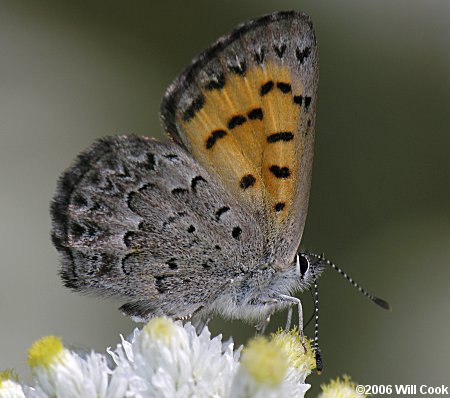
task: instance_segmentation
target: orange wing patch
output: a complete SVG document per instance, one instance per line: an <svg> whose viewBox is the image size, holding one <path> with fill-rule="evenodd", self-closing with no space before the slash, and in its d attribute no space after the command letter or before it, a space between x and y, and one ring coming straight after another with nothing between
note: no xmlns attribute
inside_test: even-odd
<svg viewBox="0 0 450 398"><path fill-rule="evenodd" d="M298 79L294 82L289 67L268 60L263 66L256 65L249 69L228 74L219 82L203 89L194 110L185 115L180 113L177 117L189 143L190 150L195 158L209 171L223 181L227 188L251 205L255 201L266 209L271 208L269 212L281 225L292 203L299 174L298 169L305 138L300 129L300 111L303 104L303 86Z"/></svg>

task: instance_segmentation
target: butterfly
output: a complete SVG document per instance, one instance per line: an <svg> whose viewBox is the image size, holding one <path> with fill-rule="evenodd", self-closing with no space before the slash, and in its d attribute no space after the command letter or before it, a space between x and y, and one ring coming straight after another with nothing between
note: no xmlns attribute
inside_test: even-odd
<svg viewBox="0 0 450 398"><path fill-rule="evenodd" d="M311 288L325 267L331 264L319 256L299 250L307 213L312 171L316 106L319 70L316 39L311 19L304 13L291 11L273 13L241 25L200 54L170 85L163 98L160 112L162 124L171 139L166 142L131 135L102 138L81 154L60 179L51 208L53 223L52 239L62 258L61 276L66 286L77 291L121 298L127 301L120 310L138 321L157 316L168 316L175 319L189 319L200 325L215 314L256 324L263 331L272 313L288 308L288 324L294 307L298 306L300 331L303 323L300 300L292 294Z"/></svg>

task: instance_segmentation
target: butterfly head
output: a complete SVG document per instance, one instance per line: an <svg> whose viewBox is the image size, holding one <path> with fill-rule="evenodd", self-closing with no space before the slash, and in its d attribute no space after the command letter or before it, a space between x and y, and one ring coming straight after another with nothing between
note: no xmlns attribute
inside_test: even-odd
<svg viewBox="0 0 450 398"><path fill-rule="evenodd" d="M324 270L327 265L319 259L310 254L306 252L299 252L296 256L292 265L292 268L295 269L295 273L299 283L301 291L307 289L313 285Z"/></svg>

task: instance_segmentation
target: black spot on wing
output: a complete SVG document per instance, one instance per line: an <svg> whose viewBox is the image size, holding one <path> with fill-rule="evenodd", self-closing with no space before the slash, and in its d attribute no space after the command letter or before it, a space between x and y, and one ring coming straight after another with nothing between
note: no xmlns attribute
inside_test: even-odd
<svg viewBox="0 0 450 398"><path fill-rule="evenodd" d="M192 225L190 225L187 230L188 233L192 233L195 232L196 228Z"/></svg>
<svg viewBox="0 0 450 398"><path fill-rule="evenodd" d="M305 108L306 112L308 110L311 103L311 99L312 101L311 97L307 96L305 96L304 101Z"/></svg>
<svg viewBox="0 0 450 398"><path fill-rule="evenodd" d="M264 47L260 47L262 48L256 50L253 55L253 57L256 63L260 64L260 65L264 63L265 55L265 49Z"/></svg>
<svg viewBox="0 0 450 398"><path fill-rule="evenodd" d="M178 265L176 261L178 259L174 258L170 258L172 259L169 259L166 263L172 271L173 270L174 270L178 268Z"/></svg>
<svg viewBox="0 0 450 398"><path fill-rule="evenodd" d="M297 47L296 50L296 57L300 63L302 65L306 60L309 56L311 52L311 48L310 47L306 47L302 50L299 50L301 49Z"/></svg>
<svg viewBox="0 0 450 398"><path fill-rule="evenodd" d="M247 115L250 120L262 120L263 118L263 112L261 108L256 108L252 110L247 114Z"/></svg>
<svg viewBox="0 0 450 398"><path fill-rule="evenodd" d="M216 211L215 216L216 221L219 221L222 215L230 210L231 209L227 206L225 206L220 208Z"/></svg>
<svg viewBox="0 0 450 398"><path fill-rule="evenodd" d="M294 138L294 134L291 132L280 132L272 134L266 138L268 143L273 143L281 141L289 141L293 139Z"/></svg>
<svg viewBox="0 0 450 398"><path fill-rule="evenodd" d="M275 204L274 209L277 213L278 212L282 211L285 207L285 203L283 202L279 202Z"/></svg>
<svg viewBox="0 0 450 398"><path fill-rule="evenodd" d="M225 130L219 129L220 130L216 130L211 133L206 142L206 148L208 149L210 149L214 146L218 139L225 137L227 133L226 132Z"/></svg>
<svg viewBox="0 0 450 398"><path fill-rule="evenodd" d="M241 76L244 76L246 72L247 66L246 61L244 60L241 61L235 64L228 64L228 68L230 71L231 72Z"/></svg>
<svg viewBox="0 0 450 398"><path fill-rule="evenodd" d="M191 187L194 192L195 192L197 187L200 182L202 182L206 183L207 181L201 176L195 176L191 181Z"/></svg>
<svg viewBox="0 0 450 398"><path fill-rule="evenodd" d="M275 177L285 179L283 178L288 178L290 175L290 171L288 167L281 167L276 165L272 165L269 169L273 174Z"/></svg>
<svg viewBox="0 0 450 398"><path fill-rule="evenodd" d="M143 169L151 171L155 170L155 158L154 154L150 153L147 153L144 161L137 164L140 169Z"/></svg>
<svg viewBox="0 0 450 398"><path fill-rule="evenodd" d="M281 44L279 45L274 45L273 48L276 54L280 59L284 57L283 56L286 50L286 44Z"/></svg>
<svg viewBox="0 0 450 398"><path fill-rule="evenodd" d="M186 121L186 122L190 120L194 117L196 112L203 108L205 101L205 99L203 95L199 95L198 97L193 100L191 104L183 113L183 120Z"/></svg>
<svg viewBox="0 0 450 398"><path fill-rule="evenodd" d="M276 86L282 93L286 94L291 92L291 85L289 83L281 82L277 82Z"/></svg>
<svg viewBox="0 0 450 398"><path fill-rule="evenodd" d="M236 127L241 125L246 122L246 118L242 115L236 115L231 118L228 123L228 127L230 130L235 128Z"/></svg>
<svg viewBox="0 0 450 398"><path fill-rule="evenodd" d="M223 73L218 74L220 75L215 76L206 84L205 88L208 90L218 90L222 89L225 85L225 77Z"/></svg>
<svg viewBox="0 0 450 398"><path fill-rule="evenodd" d="M301 95L295 96L293 98L294 103L300 106L301 106L303 102L303 97Z"/></svg>
<svg viewBox="0 0 450 398"><path fill-rule="evenodd" d="M254 185L256 181L255 177L253 175L249 174L242 177L242 179L240 181L240 187L244 190Z"/></svg>
<svg viewBox="0 0 450 398"><path fill-rule="evenodd" d="M240 238L241 232L242 234L242 230L241 228L237 226L238 227L234 227L232 231L232 237L237 240L241 239Z"/></svg>
<svg viewBox="0 0 450 398"><path fill-rule="evenodd" d="M268 81L261 86L260 91L260 96L263 96L267 94L273 89L274 83L273 81Z"/></svg>

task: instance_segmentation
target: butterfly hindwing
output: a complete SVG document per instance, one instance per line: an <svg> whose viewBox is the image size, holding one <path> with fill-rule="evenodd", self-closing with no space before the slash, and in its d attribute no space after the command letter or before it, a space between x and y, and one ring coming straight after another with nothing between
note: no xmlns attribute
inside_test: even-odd
<svg viewBox="0 0 450 398"><path fill-rule="evenodd" d="M192 153L199 163L224 185L258 221L265 234L265 251L282 266L291 262L299 245L306 217L311 175L314 138L315 109L318 77L318 59L314 32L309 17L304 14L295 12L278 12L242 25L228 36L224 37L194 60L191 66L169 87L161 107L161 116L166 130Z"/></svg>
<svg viewBox="0 0 450 398"><path fill-rule="evenodd" d="M62 176L52 206L53 228L53 240L62 257L63 263L61 274L66 285L74 290L90 293L123 297L130 301L122 308L127 314L142 318L154 315L184 316L198 310L203 303L209 302L222 291L223 284L242 272L241 263L251 267L262 255L262 233L252 218L220 184L180 146L172 142L164 143L142 137L122 136L101 139L80 155L72 167Z"/></svg>

